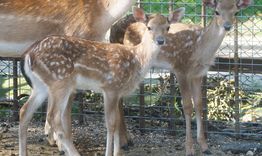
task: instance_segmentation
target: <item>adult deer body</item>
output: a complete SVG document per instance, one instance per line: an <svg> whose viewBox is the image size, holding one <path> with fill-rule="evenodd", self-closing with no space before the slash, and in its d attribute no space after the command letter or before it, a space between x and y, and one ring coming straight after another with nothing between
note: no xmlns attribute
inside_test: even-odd
<svg viewBox="0 0 262 156"><path fill-rule="evenodd" d="M154 65L163 68L169 69L175 73L180 89L183 102L183 107L186 123L186 155L190 156L194 155L193 142L191 131L191 119L193 108L193 103L195 109L197 124L197 140L201 147L203 153L209 154L211 153L208 148L204 134L202 119L202 100L201 89L202 79L206 74L209 68L214 62L215 54L225 36L226 32L230 30L235 19L235 16L239 10L248 6L253 1L249 0L203 0L206 5L214 8L215 14L210 24L205 28L195 25L189 25L180 23L172 24L167 37L167 44L161 48L162 50L159 54L157 60ZM127 28L124 39L124 44L129 45L135 45L141 42L140 41L141 35L146 28L142 23L134 23Z"/></svg>
<svg viewBox="0 0 262 156"><path fill-rule="evenodd" d="M0 5L0 57L20 57L24 50L35 41L49 35L62 35L75 36L87 39L96 40L100 41L104 39L105 34L112 24L125 13L126 13L132 4L132 0L58 0L54 1L46 0L1 0Z"/></svg>
<svg viewBox="0 0 262 156"><path fill-rule="evenodd" d="M52 36L35 43L25 52L25 70L33 85L33 90L31 96L21 109L20 114L19 145L19 153L21 156L26 155L26 137L28 124L33 114L48 96L50 110L48 118L49 122L56 133L59 148L64 150L67 155L79 155L72 142L66 133L68 127L67 122L63 121L69 115L66 110L68 106L69 99L76 89L93 89L102 92L104 97L105 117L107 132L106 156L112 155L112 143L114 143L114 156L121 155L120 150L120 138L119 134L120 118L118 104L121 97L133 91L140 81L144 77L165 41L164 37L170 24L165 16L157 14L148 19L147 27L151 29L146 30L142 38L142 42L136 46L125 46L118 44L107 44L70 37ZM134 14L137 20L142 21L146 20L143 10L135 7ZM172 22L181 17L184 11L182 8L173 13L173 18L169 18Z"/></svg>

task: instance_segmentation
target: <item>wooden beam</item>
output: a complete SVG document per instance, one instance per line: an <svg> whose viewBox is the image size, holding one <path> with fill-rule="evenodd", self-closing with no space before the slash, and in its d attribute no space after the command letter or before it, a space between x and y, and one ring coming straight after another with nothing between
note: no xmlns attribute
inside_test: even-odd
<svg viewBox="0 0 262 156"><path fill-rule="evenodd" d="M239 68L239 72L242 73L249 73L262 74L262 58L239 58L239 62L237 64ZM233 71L236 63L234 62L234 58L230 58L218 57L215 60L215 65L211 66L210 71L217 71L226 72Z"/></svg>

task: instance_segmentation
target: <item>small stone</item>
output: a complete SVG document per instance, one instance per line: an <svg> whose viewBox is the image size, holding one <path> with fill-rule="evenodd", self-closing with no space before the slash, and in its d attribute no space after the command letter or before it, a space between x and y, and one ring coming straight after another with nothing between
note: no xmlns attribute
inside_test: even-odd
<svg viewBox="0 0 262 156"><path fill-rule="evenodd" d="M10 130L6 127L3 127L0 129L0 133L6 133Z"/></svg>
<svg viewBox="0 0 262 156"><path fill-rule="evenodd" d="M230 151L228 151L227 154L232 154L232 152Z"/></svg>
<svg viewBox="0 0 262 156"><path fill-rule="evenodd" d="M43 138L40 138L39 137L38 142L43 142L44 141Z"/></svg>
<svg viewBox="0 0 262 156"><path fill-rule="evenodd" d="M248 156L253 156L255 154L251 151L249 151L245 154Z"/></svg>
<svg viewBox="0 0 262 156"><path fill-rule="evenodd" d="M175 144L175 149L179 151L183 150L183 146L177 144L176 146Z"/></svg>
<svg viewBox="0 0 262 156"><path fill-rule="evenodd" d="M2 122L1 127L7 127L7 123L3 123Z"/></svg>
<svg viewBox="0 0 262 156"><path fill-rule="evenodd" d="M11 144L10 144L5 144L4 147L7 148L11 148L15 146Z"/></svg>
<svg viewBox="0 0 262 156"><path fill-rule="evenodd" d="M45 150L45 148L41 146L40 148L39 146L39 150Z"/></svg>

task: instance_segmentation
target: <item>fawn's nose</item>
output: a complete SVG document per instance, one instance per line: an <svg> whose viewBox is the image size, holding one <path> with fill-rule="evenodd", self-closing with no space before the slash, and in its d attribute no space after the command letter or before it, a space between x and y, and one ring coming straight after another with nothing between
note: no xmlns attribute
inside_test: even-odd
<svg viewBox="0 0 262 156"><path fill-rule="evenodd" d="M158 36L156 39L157 44L159 45L163 45L165 42L165 38L162 36Z"/></svg>
<svg viewBox="0 0 262 156"><path fill-rule="evenodd" d="M230 31L232 27L232 24L229 22L225 22L224 25L224 27L226 31Z"/></svg>

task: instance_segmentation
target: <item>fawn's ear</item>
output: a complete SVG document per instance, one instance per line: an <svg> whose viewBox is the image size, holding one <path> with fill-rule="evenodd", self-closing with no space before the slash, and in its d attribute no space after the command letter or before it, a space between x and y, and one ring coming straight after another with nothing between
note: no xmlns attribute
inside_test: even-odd
<svg viewBox="0 0 262 156"><path fill-rule="evenodd" d="M237 5L238 9L242 9L247 7L252 4L253 1L251 0L238 0L237 3Z"/></svg>
<svg viewBox="0 0 262 156"><path fill-rule="evenodd" d="M183 7L179 8L173 11L174 12L170 14L168 18L169 22L171 23L175 23L180 21L184 15L185 13L185 9L186 8Z"/></svg>
<svg viewBox="0 0 262 156"><path fill-rule="evenodd" d="M147 20L147 18L145 14L143 9L137 7L133 7L133 15L136 21L141 22L146 22Z"/></svg>
<svg viewBox="0 0 262 156"><path fill-rule="evenodd" d="M217 0L203 0L203 3L207 6L212 8L216 8L217 4Z"/></svg>

